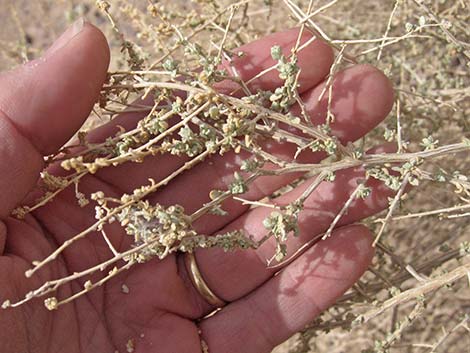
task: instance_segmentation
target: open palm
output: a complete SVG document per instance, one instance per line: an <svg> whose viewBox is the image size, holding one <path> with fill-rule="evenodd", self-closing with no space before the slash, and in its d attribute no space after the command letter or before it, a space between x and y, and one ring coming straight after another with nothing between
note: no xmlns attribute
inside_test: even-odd
<svg viewBox="0 0 470 353"><path fill-rule="evenodd" d="M211 353L250 352L267 352L301 328L329 306L357 280L370 263L373 254L370 232L364 227L353 223L384 208L390 193L378 181L370 181L371 197L355 200L332 237L313 246L276 276L265 264L276 246L269 241L257 250L226 253L218 249L196 251L198 264L205 280L217 295L230 303L215 315L203 318L214 309L197 293L188 277L181 256L173 254L161 261L155 260L136 266L89 294L52 312L46 310L41 300L36 299L21 307L0 311L0 351L11 353L52 353L56 352L107 353L132 351L137 352L202 352L199 333L208 344ZM76 243L54 262L27 280L24 274L34 260L43 259L60 244L95 221L93 207L79 208L73 190L66 190L52 202L21 221L9 216L12 209L25 200L34 188L43 164L43 156L53 153L71 137L87 117L105 79L109 58L109 49L101 32L90 24L78 22L62 36L42 58L0 76L0 133L3 142L0 147L0 217L0 301L19 298L45 281L86 269L110 257L110 250L101 237L92 235ZM344 142L358 139L379 123L390 111L393 99L391 86L386 77L373 67L361 65L349 68L335 75L333 110L336 118L332 131ZM151 197L150 201L166 205L179 203L190 213L207 201L209 192L227 186L244 155L227 154L216 156L181 175ZM295 251L314 236L325 231L364 174L360 168L339 172L334 182L325 182L309 197L300 218L300 236L290 240L289 249ZM111 195L131 191L151 178L159 180L184 164L184 158L159 156L150 158L142 164L128 164L103 170L81 181L80 190L86 194L99 190ZM326 113L326 100L317 100L333 60L332 49L318 39L298 54L301 71L299 91L314 124L323 123ZM201 218L194 226L200 232L208 234L242 228L260 240L266 232L261 223L271 210L263 208L249 209L241 204L228 202L224 207L230 215L222 217L209 216ZM236 59L235 65L242 78L247 80L274 63L268 53L273 45L280 45L287 54L297 39L298 30L294 29L267 37L240 48L246 55ZM292 180L292 176L261 177L244 197L253 200L262 198ZM135 113L126 113L91 133L90 139L101 140L117 131L117 125L132 129L142 116ZM252 88L268 90L282 84L276 73L271 72L251 82ZM117 225L109 235L116 249L126 249L132 242ZM281 158L290 158L295 151L295 145L272 143L265 147ZM83 288L83 282L77 281L60 289L57 297L66 297ZM275 201L280 204L287 204L302 192L307 184L300 186ZM323 156L317 153L304 153L299 158L304 161L319 162ZM231 87L222 83L220 90L229 92ZM304 34L303 43L311 37ZM299 107L293 107L294 113L299 113Z"/></svg>

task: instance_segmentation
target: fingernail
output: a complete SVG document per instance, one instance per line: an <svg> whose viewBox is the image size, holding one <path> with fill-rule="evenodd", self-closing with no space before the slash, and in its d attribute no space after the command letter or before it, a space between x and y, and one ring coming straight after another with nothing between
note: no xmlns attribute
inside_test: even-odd
<svg viewBox="0 0 470 353"><path fill-rule="evenodd" d="M66 45L77 35L83 30L85 23L84 18L80 18L71 25L53 44L45 53L43 57L47 57L53 54Z"/></svg>

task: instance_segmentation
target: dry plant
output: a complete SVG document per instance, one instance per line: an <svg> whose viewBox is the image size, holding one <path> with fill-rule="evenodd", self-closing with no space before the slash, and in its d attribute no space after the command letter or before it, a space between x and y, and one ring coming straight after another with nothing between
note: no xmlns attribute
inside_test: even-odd
<svg viewBox="0 0 470 353"><path fill-rule="evenodd" d="M5 301L3 308L18 306L40 296L48 309L54 310L101 285L132 266L179 251L191 251L199 247L222 247L227 250L257 248L268 238L256 242L241 230L217 235L198 234L191 224L206 214L225 216L224 201L229 199L256 207L271 207L273 211L263 224L279 245L266 266L278 266L299 254L287 255L286 239L296 235L297 219L305 200L323 180L333 181L338 171L360 166L366 169L366 178L352 193L322 237L328 237L355 199L369 197L368 179L379 179L395 192L386 211L363 221L375 230L377 255L367 274L332 308L278 350L286 352L332 351L377 352L456 352L469 348L469 322L470 238L470 158L470 89L469 82L470 56L469 4L464 1L410 0L355 2L347 0L320 1L266 0L244 0L239 2L204 0L187 2L100 0L95 3L62 4L69 19L99 11L95 16L105 21L117 58L92 116L75 140L56 154L47 157L47 164L59 163L69 173L64 176L54 175L45 170L40 177L44 193L34 206L21 206L14 211L20 218L50 201L66 188L75 187L78 204L84 206L94 203L96 222L59 246L56 251L32 264L26 276L33 276L81 238L100 234L108 244L113 256L89 269L47 282L17 302ZM297 26L328 43L336 50L336 58L319 99L327 99L328 111L326 124L314 127L302 110L298 117L288 112L294 103L302 104L297 88L299 73L296 55L313 41L300 45L300 38L288 57L275 45L270 54L277 64L248 81L242 80L230 62L244 53L235 49L241 45L269 33ZM335 99L332 82L337 71L353 63L370 63L384 70L395 85L396 99L394 110L382 124L356 144L342 145L330 132L336 118L330 109ZM148 203L147 197L190 168L228 150L249 155L235 172L227 189L212 190L209 202L189 214L178 204L167 206ZM186 163L162 180L150 180L130 193L114 197L97 190L88 197L80 191L80 179L103 168L144 161L147 157L161 154L184 156ZM241 197L255 180L266 175L279 176L292 173L301 175L293 184L309 179L314 181L296 201L284 206L276 205L275 200L287 187L262 200L246 200ZM103 141L93 142L86 133L90 126L109 121L124 110L143 113L144 117L133 130L123 130ZM119 253L111 244L106 233L107 226L114 223L123 227L135 243L128 249ZM279 159L263 148L263 140L289 141L297 146L297 153L288 161ZM275 69L285 84L272 91L250 91L249 82ZM26 58L35 54L24 37L17 43L8 43L7 57ZM68 297L54 297L58 287L78 279L85 279L84 289ZM325 153L327 158L319 164L301 163L296 156L306 149ZM368 148L386 142L396 144L396 153L367 154ZM217 92L216 85L225 79L233 82L233 92ZM99 281L85 280L97 272L102 274ZM466 337L467 345L457 342ZM222 60L229 64L221 70Z"/></svg>

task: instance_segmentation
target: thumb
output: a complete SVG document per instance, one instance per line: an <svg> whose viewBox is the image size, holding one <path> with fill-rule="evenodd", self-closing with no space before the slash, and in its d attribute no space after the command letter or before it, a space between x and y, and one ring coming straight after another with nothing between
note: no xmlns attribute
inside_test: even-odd
<svg viewBox="0 0 470 353"><path fill-rule="evenodd" d="M28 63L16 69L0 75L0 140L4 142L0 146L0 188L2 195L0 202L0 218L6 217L34 186L40 171L43 167L43 156L54 152L70 139L88 116L104 82L109 61L109 50L105 37L97 28L79 19L45 53L42 58Z"/></svg>

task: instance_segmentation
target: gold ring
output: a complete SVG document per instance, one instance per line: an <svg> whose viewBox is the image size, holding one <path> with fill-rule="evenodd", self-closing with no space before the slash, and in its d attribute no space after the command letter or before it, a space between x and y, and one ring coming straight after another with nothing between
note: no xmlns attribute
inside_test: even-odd
<svg viewBox="0 0 470 353"><path fill-rule="evenodd" d="M221 299L212 291L204 280L199 270L194 253L190 252L186 252L184 255L184 259L186 268L192 283L201 296L210 304L218 308L220 308L226 305L226 302Z"/></svg>

